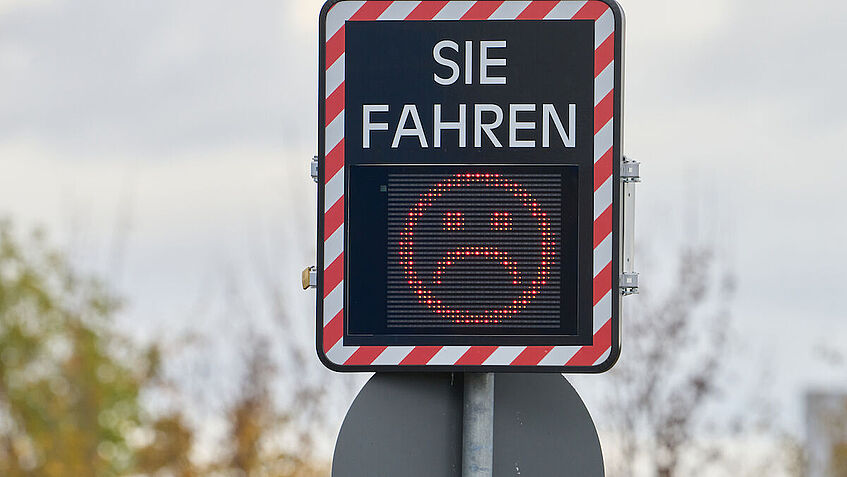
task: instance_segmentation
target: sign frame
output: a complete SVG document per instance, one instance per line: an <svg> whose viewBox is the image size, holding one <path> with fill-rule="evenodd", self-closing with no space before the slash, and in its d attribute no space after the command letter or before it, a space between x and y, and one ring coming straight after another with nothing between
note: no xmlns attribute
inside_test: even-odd
<svg viewBox="0 0 847 477"><path fill-rule="evenodd" d="M329 369L341 372L522 372L601 373L610 369L620 356L620 275L623 251L621 234L624 211L621 176L622 152L624 13L615 0L557 1L478 0L474 1L402 0L329 0L321 10L319 24L318 151L316 346L319 358ZM594 215L593 341L591 345L573 346L549 345L507 346L485 345L451 346L344 346L344 333L346 316L345 255L347 214L344 151L344 26L347 21L403 20L410 21L438 21L442 19L468 21L495 20L593 20L595 25L594 118Z"/></svg>

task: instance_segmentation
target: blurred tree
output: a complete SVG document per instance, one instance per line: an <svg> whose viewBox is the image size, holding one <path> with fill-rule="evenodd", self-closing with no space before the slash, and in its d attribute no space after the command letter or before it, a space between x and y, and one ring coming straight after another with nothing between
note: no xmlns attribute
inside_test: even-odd
<svg viewBox="0 0 847 477"><path fill-rule="evenodd" d="M225 456L221 462L214 466L216 471L225 470L224 475L243 475L259 477L315 477L329 474L327 466L311 457L311 443L301 441L296 426L292 425L292 415L312 406L309 402L295 398L296 407L287 412L277 410L269 390L270 379L274 371L269 354L267 341L254 336L247 362L248 370L243 381L239 395L228 411L229 433L225 441Z"/></svg>
<svg viewBox="0 0 847 477"><path fill-rule="evenodd" d="M328 474L327 466L304 451L312 448L297 442L287 447L279 443L298 438L303 431L291 423L299 409L281 413L275 406L268 386L274 373L265 343L258 339L247 360L248 372L238 397L225 413L231 428L222 445L225 451L211 461L197 464L192 459L196 439L192 427L179 411L155 418L143 409L138 398L145 389L169 386L159 372L162 359L158 347L142 347L116 333L110 322L120 303L96 280L79 276L59 254L48 246L42 232L35 231L19 241L9 221L0 220L0 477L58 477L142 475L160 477L246 476L255 477L312 477ZM306 412L312 407L301 392L292 392L294 405Z"/></svg>
<svg viewBox="0 0 847 477"><path fill-rule="evenodd" d="M733 273L722 267L710 246L684 248L679 255L676 273L667 289L658 297L647 287L642 288L637 305L629 309L622 323L623 351L621 360L610 372L606 387L605 417L610 426L608 437L615 451L607 460L607 471L611 477L649 476L653 477L797 475L801 460L796 440L773 429L764 391L752 397L753 403L743 414L719 422L713 417L727 414L726 410L717 414L712 406L719 405L730 373L723 363L732 350L731 315L730 308L735 288ZM764 442L755 440L757 433L768 435Z"/></svg>
<svg viewBox="0 0 847 477"><path fill-rule="evenodd" d="M704 458L697 472L683 466L683 457L690 457L698 444L695 434L706 405L717 396L719 389L717 377L726 348L729 317L728 304L734 288L731 275L715 273L712 253L707 249L690 249L682 252L675 280L665 295L657 299L646 289L642 289L639 306L625 316L622 333L625 338L625 351L621 360L611 372L606 407L619 457L611 461L610 476L648 475L658 477L697 475L718 457L715 448L696 453ZM708 305L716 302L718 307L710 309Z"/></svg>
<svg viewBox="0 0 847 477"><path fill-rule="evenodd" d="M827 431L830 448L828 453L829 457L829 461L826 466L827 477L847 477L847 399L842 399L842 404L836 406L829 412L826 433Z"/></svg>
<svg viewBox="0 0 847 477"><path fill-rule="evenodd" d="M819 419L825 424L821 430L825 435L811 436L815 431L807 428L804 457L801 468L803 472L794 473L799 477L817 477L822 471L826 473L827 477L847 477L847 395L836 385L832 385L832 389L828 391L819 391L811 394L819 394L828 395L828 398L817 397L818 403L822 399L828 399L830 404L822 409L818 408L809 415L809 409L807 408L807 421ZM847 369L847 355L843 346L827 344L820 344L816 350L820 359L824 364L832 367L833 371L840 373ZM814 446L819 445L821 441L826 443L830 447L827 452L815 452ZM814 461L826 456L828 462ZM807 406L809 406L810 396L807 394ZM834 380L835 384L844 380ZM823 415L816 416L817 412Z"/></svg>
<svg viewBox="0 0 847 477"><path fill-rule="evenodd" d="M847 442L840 442L833 446L831 468L832 477L847 477Z"/></svg>
<svg viewBox="0 0 847 477"><path fill-rule="evenodd" d="M53 477L76 475L111 476L126 473L133 464L133 453L126 437L141 425L138 395L141 386L155 370L154 354L138 353L120 337L110 332L106 323L119 304L97 281L82 278L75 274L61 256L46 246L43 233L33 232L22 242L16 241L9 221L0 223L0 424L0 475Z"/></svg>
<svg viewBox="0 0 847 477"><path fill-rule="evenodd" d="M176 413L159 418L152 423L152 435L149 443L139 448L136 454L137 471L146 475L165 475L171 477L198 477L204 474L192 461L190 456L193 448L194 440L193 431L187 426L183 417Z"/></svg>

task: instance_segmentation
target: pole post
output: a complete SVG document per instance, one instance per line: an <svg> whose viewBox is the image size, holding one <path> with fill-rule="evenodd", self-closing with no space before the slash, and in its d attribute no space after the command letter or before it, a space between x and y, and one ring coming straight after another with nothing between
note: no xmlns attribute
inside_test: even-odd
<svg viewBox="0 0 847 477"><path fill-rule="evenodd" d="M462 477L492 477L493 469L493 433L494 411L494 373L464 373L463 406L462 472Z"/></svg>

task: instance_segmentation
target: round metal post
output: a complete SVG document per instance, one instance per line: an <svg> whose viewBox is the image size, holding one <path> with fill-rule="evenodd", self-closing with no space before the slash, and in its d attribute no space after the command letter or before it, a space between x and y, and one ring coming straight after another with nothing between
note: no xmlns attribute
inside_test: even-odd
<svg viewBox="0 0 847 477"><path fill-rule="evenodd" d="M462 477L491 477L493 470L493 432L494 410L494 373L464 373L463 411L462 470Z"/></svg>

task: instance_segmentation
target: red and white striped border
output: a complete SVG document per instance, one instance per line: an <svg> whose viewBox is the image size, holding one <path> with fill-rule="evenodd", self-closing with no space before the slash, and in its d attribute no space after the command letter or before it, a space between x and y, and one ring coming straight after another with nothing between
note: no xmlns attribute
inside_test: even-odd
<svg viewBox="0 0 847 477"><path fill-rule="evenodd" d="M615 20L611 8L603 1L495 1L491 0L469 1L404 0L388 1L342 1L332 6L326 14L325 95L324 226L323 321L322 346L327 359L340 366L418 365L511 366L592 366L602 364L610 356L612 343L612 309L613 137L613 111ZM345 21L403 20L511 20L515 19L546 20L594 20L595 52L594 73L594 163L593 292L593 346L347 346L343 345L344 208L344 121Z"/></svg>

